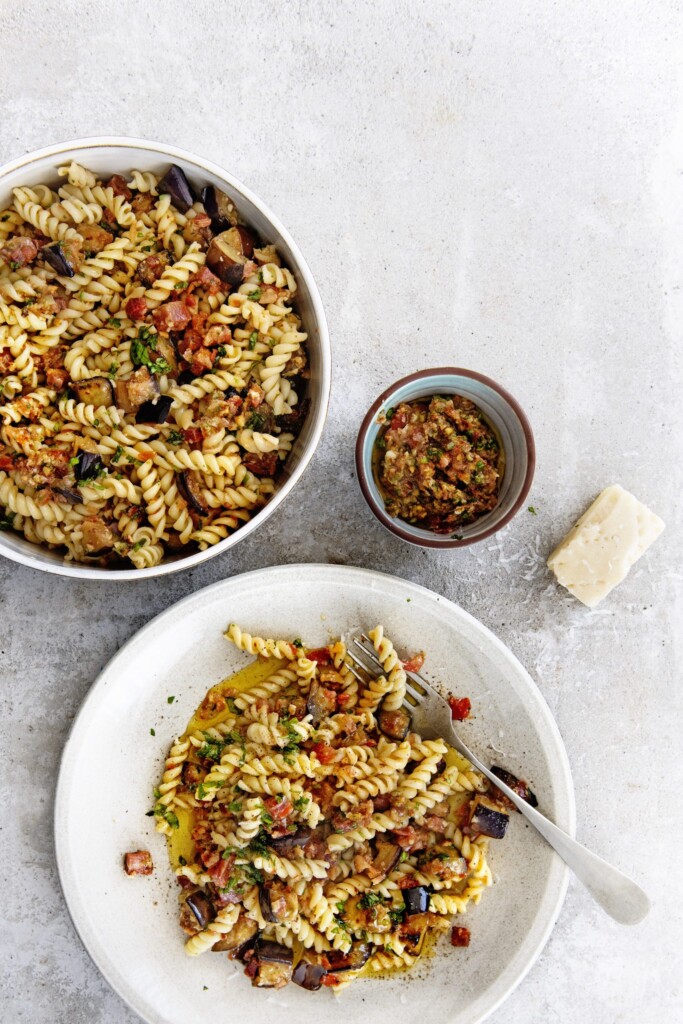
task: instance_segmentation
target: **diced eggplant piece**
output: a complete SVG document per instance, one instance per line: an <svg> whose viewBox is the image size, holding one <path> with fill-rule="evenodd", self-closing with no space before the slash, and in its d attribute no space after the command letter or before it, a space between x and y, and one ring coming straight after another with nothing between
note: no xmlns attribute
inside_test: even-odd
<svg viewBox="0 0 683 1024"><path fill-rule="evenodd" d="M61 242L57 241L49 245L44 246L41 251L41 255L50 266L61 276L73 277L75 273L75 268L70 259Z"/></svg>
<svg viewBox="0 0 683 1024"><path fill-rule="evenodd" d="M151 374L145 365L138 369L128 378L118 378L115 382L116 406L127 412L136 412L142 404L155 398L160 394L159 380Z"/></svg>
<svg viewBox="0 0 683 1024"><path fill-rule="evenodd" d="M528 803L533 807L538 807L538 802L534 794L530 789L526 781L519 779L507 770L497 766L492 766L490 771L516 793L519 797ZM506 807L510 802L505 795L501 793L499 799L505 802Z"/></svg>
<svg viewBox="0 0 683 1024"><path fill-rule="evenodd" d="M252 984L257 987L276 988L284 987L292 978L293 968L293 951L282 945L274 942L258 940L254 949L254 956L249 965L249 973L252 978ZM255 961L256 969L252 968Z"/></svg>
<svg viewBox="0 0 683 1024"><path fill-rule="evenodd" d="M387 710L382 707L379 712L378 719L379 727L382 732L391 739L399 742L404 740L410 729L411 725L411 715L403 708L395 710Z"/></svg>
<svg viewBox="0 0 683 1024"><path fill-rule="evenodd" d="M322 980L328 971L320 964L308 962L302 959L298 964L292 976L292 982L309 991L316 991L320 989L322 985Z"/></svg>
<svg viewBox="0 0 683 1024"><path fill-rule="evenodd" d="M76 396L78 401L98 407L102 406L109 407L114 404L114 392L111 381L104 377L99 376L71 382L70 388Z"/></svg>
<svg viewBox="0 0 683 1024"><path fill-rule="evenodd" d="M232 226L236 226L238 222L238 215L236 207L228 195L216 187L211 185L205 187L202 192L202 201L208 215L211 219L214 230L223 231Z"/></svg>
<svg viewBox="0 0 683 1024"><path fill-rule="evenodd" d="M223 282L231 286L237 286L242 282L244 274L244 265L247 259L241 247L241 238L234 227L213 238L206 255L206 264L212 272L218 276Z"/></svg>
<svg viewBox="0 0 683 1024"><path fill-rule="evenodd" d="M401 847L379 835L376 840L376 855L371 865L372 871L372 877L375 879L388 874L395 866L398 862L402 851Z"/></svg>
<svg viewBox="0 0 683 1024"><path fill-rule="evenodd" d="M199 515L203 517L208 515L210 511L204 500L202 493L201 478L198 473L192 470L188 470L181 473L177 478L178 487L184 497L192 509Z"/></svg>
<svg viewBox="0 0 683 1024"><path fill-rule="evenodd" d="M333 950L326 951L323 955L323 961L330 971L340 972L350 970L358 970L363 967L369 958L371 951L370 945L366 943L354 943L348 952L344 953L340 950Z"/></svg>
<svg viewBox="0 0 683 1024"><path fill-rule="evenodd" d="M243 225L239 224L228 229L226 233L226 238L229 244L230 244L247 259L252 259L255 246L258 245L258 240L250 230Z"/></svg>
<svg viewBox="0 0 683 1024"><path fill-rule="evenodd" d="M252 977L252 985L258 987L279 989L287 985L292 978L293 968L293 962L288 963L258 960L255 972Z"/></svg>
<svg viewBox="0 0 683 1024"><path fill-rule="evenodd" d="M428 911L431 897L429 888L422 886L415 887L401 890L406 909L406 917L427 912Z"/></svg>
<svg viewBox="0 0 683 1024"><path fill-rule="evenodd" d="M117 539L110 527L98 516L94 515L83 519L81 524L82 536L81 542L83 547L84 553L90 557L99 557L111 551Z"/></svg>
<svg viewBox="0 0 683 1024"><path fill-rule="evenodd" d="M268 846L277 852L279 856L289 857L297 848L306 846L312 835L312 830L306 826L299 826L296 832L277 839L267 839Z"/></svg>
<svg viewBox="0 0 683 1024"><path fill-rule="evenodd" d="M178 165L172 164L158 184L157 188L158 194L169 193L174 206L182 212L186 212L193 203L193 195L187 178L184 172Z"/></svg>
<svg viewBox="0 0 683 1024"><path fill-rule="evenodd" d="M146 402L141 405L136 414L136 423L160 424L165 423L168 418L173 401L169 396L161 396L154 402Z"/></svg>
<svg viewBox="0 0 683 1024"><path fill-rule="evenodd" d="M270 923L278 923L279 919L273 912L271 904L270 893L269 889L265 886L259 886L259 907L264 920Z"/></svg>
<svg viewBox="0 0 683 1024"><path fill-rule="evenodd" d="M151 852L144 850L140 850L126 853L124 857L124 870L129 876L138 875L151 875L153 872L153 862Z"/></svg>
<svg viewBox="0 0 683 1024"><path fill-rule="evenodd" d="M169 372L169 376L176 376L179 368L179 359L174 342L169 338L159 335L155 340L155 350L157 354L167 362L170 368Z"/></svg>
<svg viewBox="0 0 683 1024"><path fill-rule="evenodd" d="M187 905L192 911L202 929L206 928L214 919L216 915L215 909L213 905L206 895L206 894L199 890L187 896L186 901Z"/></svg>
<svg viewBox="0 0 683 1024"><path fill-rule="evenodd" d="M77 456L77 461L75 464L74 471L77 481L86 481L97 477L103 474L106 470L103 462L100 456L86 451L80 451Z"/></svg>
<svg viewBox="0 0 683 1024"><path fill-rule="evenodd" d="M307 714L312 716L313 725L317 726L322 720L336 711L336 694L331 690L326 689L314 681L311 686L308 697L306 707Z"/></svg>
<svg viewBox="0 0 683 1024"><path fill-rule="evenodd" d="M229 933L223 936L211 949L215 952L230 952L232 959L237 959L239 954L245 952L247 948L255 943L258 935L258 924L242 914Z"/></svg>
<svg viewBox="0 0 683 1024"><path fill-rule="evenodd" d="M473 802L470 816L469 825L471 831L481 835L485 835L494 838L501 839L505 836L509 821L509 814L498 804L484 796L478 796Z"/></svg>

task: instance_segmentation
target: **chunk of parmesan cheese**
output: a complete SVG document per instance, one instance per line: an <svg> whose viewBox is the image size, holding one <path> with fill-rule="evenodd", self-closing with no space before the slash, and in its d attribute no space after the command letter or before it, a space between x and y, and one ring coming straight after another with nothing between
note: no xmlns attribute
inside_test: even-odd
<svg viewBox="0 0 683 1024"><path fill-rule="evenodd" d="M603 491L549 556L547 563L560 584L587 606L593 608L617 585L626 577L631 567L642 555L664 529L665 523L630 493L618 485L612 485Z"/></svg>

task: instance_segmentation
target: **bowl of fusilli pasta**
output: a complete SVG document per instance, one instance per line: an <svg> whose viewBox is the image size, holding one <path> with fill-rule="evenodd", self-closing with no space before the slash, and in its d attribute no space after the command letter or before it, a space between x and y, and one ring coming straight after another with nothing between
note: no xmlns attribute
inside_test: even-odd
<svg viewBox="0 0 683 1024"><path fill-rule="evenodd" d="M323 428L330 388L330 346L321 299L309 269L291 236L255 195L215 164L174 148L132 139L91 139L53 146L0 167L0 554L40 570L89 578L136 578L178 571L228 549L259 526L295 486L313 455Z"/></svg>

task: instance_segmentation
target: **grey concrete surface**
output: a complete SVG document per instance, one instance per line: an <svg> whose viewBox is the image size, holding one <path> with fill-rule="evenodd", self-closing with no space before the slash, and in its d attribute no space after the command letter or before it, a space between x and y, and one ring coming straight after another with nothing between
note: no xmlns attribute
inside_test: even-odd
<svg viewBox="0 0 683 1024"><path fill-rule="evenodd" d="M0 566L0 685L2 748L0 1019L37 1024L130 1024L135 1018L102 981L73 932L57 883L51 837L52 800L61 749L78 705L102 666L137 628L185 594L226 576L277 562L334 561L375 567L428 585L463 605L499 635L529 668L554 713L568 749L576 786L580 839L638 879L652 895L655 908L643 925L629 931L608 920L574 882L556 928L537 965L491 1022L646 1024L681 1021L681 649L681 343L683 335L683 140L681 4L638 0L495 3L256 3L77 3L4 0L0 7L0 162L67 138L112 133L161 139L220 162L263 197L296 237L317 278L330 322L334 360L334 392L323 442L296 493L255 536L193 572L134 584L82 583L41 574L3 560ZM450 363L484 371L509 388L527 410L537 435L538 466L530 504L498 538L450 555L411 549L383 532L364 505L354 478L352 447L362 414L383 386L413 369ZM555 586L544 566L544 556L601 488L618 481L665 518L667 530L619 589L592 614Z"/></svg>

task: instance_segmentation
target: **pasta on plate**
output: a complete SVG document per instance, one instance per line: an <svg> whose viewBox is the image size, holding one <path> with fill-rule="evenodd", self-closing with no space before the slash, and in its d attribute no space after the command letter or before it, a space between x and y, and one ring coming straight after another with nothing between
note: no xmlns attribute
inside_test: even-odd
<svg viewBox="0 0 683 1024"><path fill-rule="evenodd" d="M165 555L214 545L237 529L270 499L277 476L306 417L307 338L295 309L296 281L272 245L263 245L242 221L229 196L209 185L197 202L181 169L173 165L162 179L149 172L132 171L129 180L115 173L106 183L73 161L60 169L53 185L14 188L12 204L0 212L0 527L22 533L29 541L63 549L67 559L103 565L130 562L136 569L156 565Z"/></svg>
<svg viewBox="0 0 683 1024"><path fill-rule="evenodd" d="M357 977L412 965L438 933L449 930L452 916L463 914L493 882L487 859L488 836L477 831L475 811L489 784L442 739L424 740L412 731L404 703L406 669L380 625L369 633L384 672L376 679L354 673L343 641L307 652L299 641L259 639L231 623L225 637L258 660L208 692L185 732L172 743L155 796L156 828L168 838L170 859L180 885L180 918L187 954L194 956L212 950L243 962L254 986L278 988L292 980L307 989L332 988L339 991ZM454 929L453 945L467 944L468 929Z"/></svg>

